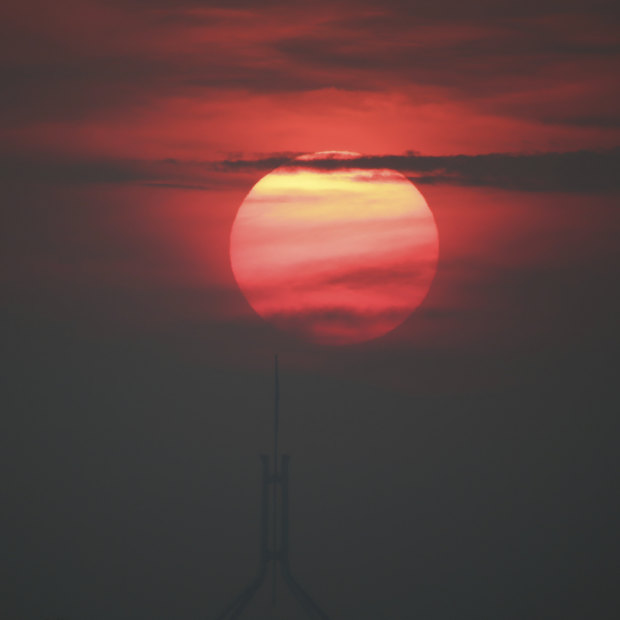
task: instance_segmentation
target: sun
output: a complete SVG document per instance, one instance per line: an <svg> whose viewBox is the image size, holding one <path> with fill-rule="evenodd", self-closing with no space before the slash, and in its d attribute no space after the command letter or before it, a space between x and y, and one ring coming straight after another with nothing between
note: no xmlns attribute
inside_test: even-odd
<svg viewBox="0 0 620 620"><path fill-rule="evenodd" d="M367 167L358 153L327 151L302 156L266 175L255 184L240 206L231 231L230 256L233 274L241 290L252 307L263 319L306 340L327 345L347 345L380 337L402 324L426 297L436 272L438 253L438 234L434 218L423 196L405 176L393 170Z"/></svg>

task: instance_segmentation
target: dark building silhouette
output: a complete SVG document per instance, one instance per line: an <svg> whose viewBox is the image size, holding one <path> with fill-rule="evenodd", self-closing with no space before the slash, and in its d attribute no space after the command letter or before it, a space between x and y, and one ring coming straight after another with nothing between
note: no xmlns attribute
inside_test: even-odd
<svg viewBox="0 0 620 620"><path fill-rule="evenodd" d="M262 471L260 525L259 565L256 576L236 597L232 599L215 620L231 620L239 618L265 581L271 564L271 576L272 582L271 590L272 605L277 606L277 572L279 564L282 578L294 597L310 616L330 620L329 616L324 612L297 580L291 571L289 555L289 455L282 455L279 469L278 467L279 411L279 386L278 359L276 354L274 362L275 381L274 398L274 427L273 474L270 470L270 459L268 455L260 455Z"/></svg>

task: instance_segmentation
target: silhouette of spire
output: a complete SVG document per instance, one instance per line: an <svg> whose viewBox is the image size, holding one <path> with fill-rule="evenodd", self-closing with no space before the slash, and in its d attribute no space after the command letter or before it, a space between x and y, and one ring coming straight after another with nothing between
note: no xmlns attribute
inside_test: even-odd
<svg viewBox="0 0 620 620"><path fill-rule="evenodd" d="M273 457L274 467L273 502L272 508L273 530L273 552L275 553L277 549L277 510L278 488L277 484L278 480L278 446L279 424L279 382L278 357L276 353L274 357L274 451ZM275 607L277 600L276 591L277 577L276 562L272 562L272 602Z"/></svg>
<svg viewBox="0 0 620 620"><path fill-rule="evenodd" d="M274 365L275 382L274 387L274 419L273 474L270 474L269 455L260 455L262 474L260 523L259 565L256 576L237 596L233 598L220 614L216 616L216 620L234 620L240 616L262 585L267 574L269 562L272 564L272 605L277 605L276 587L277 577L277 564L280 565L282 578L297 601L312 616L325 620L330 620L329 616L325 613L295 578L290 568L289 547L289 455L282 455L280 473L278 469L279 403L279 385L278 358L275 354ZM270 548L269 541L269 487L272 483L272 543ZM278 537L278 491L280 491L280 525Z"/></svg>

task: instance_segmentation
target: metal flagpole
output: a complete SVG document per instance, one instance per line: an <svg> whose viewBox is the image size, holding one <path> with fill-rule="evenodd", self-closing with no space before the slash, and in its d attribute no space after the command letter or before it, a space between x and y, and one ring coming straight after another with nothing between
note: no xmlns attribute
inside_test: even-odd
<svg viewBox="0 0 620 620"><path fill-rule="evenodd" d="M275 378L274 393L274 441L273 460L274 464L272 508L273 512L272 516L273 524L273 542L272 551L274 559L272 567L272 602L275 607L276 603L276 586L277 578L275 557L277 557L278 549L277 522L277 514L278 476L278 447L279 425L279 386L278 357L276 353L274 360L274 374Z"/></svg>

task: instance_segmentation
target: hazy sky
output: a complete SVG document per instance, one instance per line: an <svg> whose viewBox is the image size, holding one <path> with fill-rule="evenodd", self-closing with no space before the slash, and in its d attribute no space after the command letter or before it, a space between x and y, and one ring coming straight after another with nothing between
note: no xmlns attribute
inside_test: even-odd
<svg viewBox="0 0 620 620"><path fill-rule="evenodd" d="M11 620L150 620L211 618L253 574L258 557L259 453L269 451L273 352L281 356L282 448L292 455L292 561L295 572L335 620L616 618L618 606L618 411L620 174L620 26L615 2L404 1L95 1L25 2L0 8L0 210L3 349L0 531L3 542L1 615ZM393 333L365 344L334 348L305 343L272 328L253 312L233 280L229 256L229 235L238 207L260 177L302 153L329 150L363 152L362 166L393 168L414 180L434 214L439 236L438 271L423 305ZM247 617L303 618L289 600L273 617L264 595Z"/></svg>

